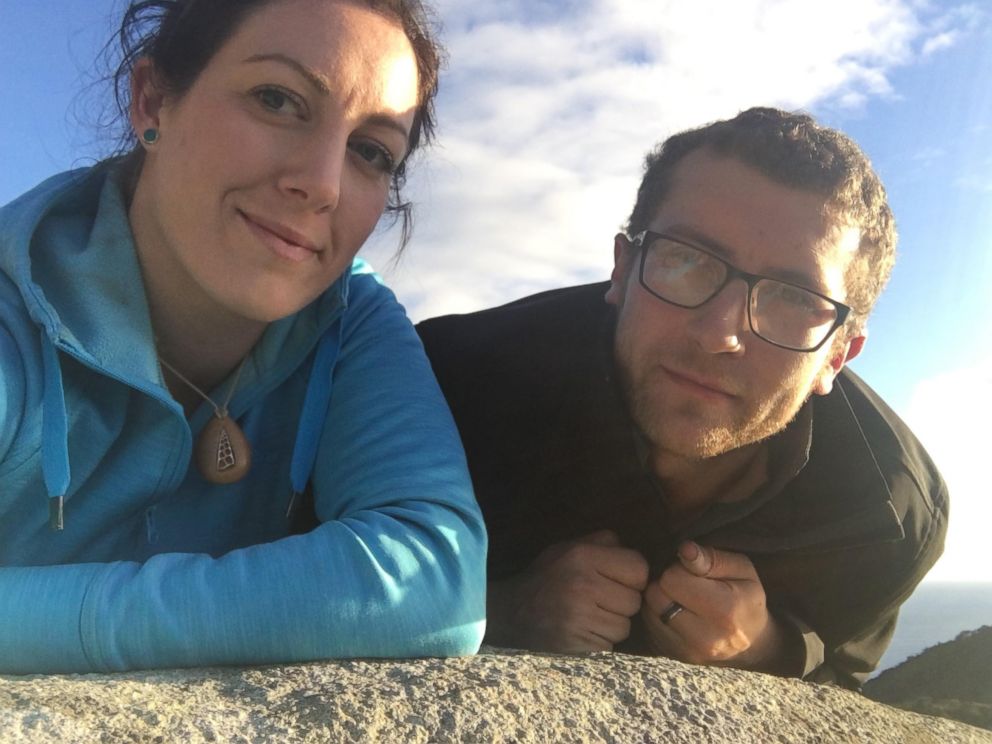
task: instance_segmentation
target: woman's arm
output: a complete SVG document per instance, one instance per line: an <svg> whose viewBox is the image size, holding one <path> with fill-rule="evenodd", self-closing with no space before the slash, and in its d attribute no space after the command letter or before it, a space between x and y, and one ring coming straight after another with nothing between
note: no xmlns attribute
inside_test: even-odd
<svg viewBox="0 0 992 744"><path fill-rule="evenodd" d="M311 532L237 550L215 559L203 554L161 554L145 562L0 568L0 671L11 673L103 671L153 667L286 662L335 657L388 657L467 654L476 651L484 630L485 535L456 431L412 327L390 293L368 277L355 277L334 382L334 391L312 481L319 526Z"/></svg>

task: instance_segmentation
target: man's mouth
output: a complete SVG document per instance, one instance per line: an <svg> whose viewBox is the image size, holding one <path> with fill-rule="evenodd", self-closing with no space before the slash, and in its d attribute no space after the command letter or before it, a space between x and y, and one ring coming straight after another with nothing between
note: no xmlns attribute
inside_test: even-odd
<svg viewBox="0 0 992 744"><path fill-rule="evenodd" d="M666 366L660 367L666 375L684 390L692 394L714 399L727 399L739 397L737 393L724 381L695 373L676 370Z"/></svg>

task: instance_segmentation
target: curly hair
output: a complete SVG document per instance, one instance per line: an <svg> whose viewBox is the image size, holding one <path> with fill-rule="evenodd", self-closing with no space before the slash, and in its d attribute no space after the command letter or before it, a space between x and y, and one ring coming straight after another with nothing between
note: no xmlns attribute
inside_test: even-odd
<svg viewBox="0 0 992 744"><path fill-rule="evenodd" d="M826 199L826 207L839 222L848 222L860 228L860 248L846 271L847 299L854 311L848 325L848 334L860 333L866 319L888 280L895 262L896 232L894 219L882 184L868 159L855 142L841 132L819 125L810 115L757 106L742 112L732 119L719 121L674 135L655 148L646 158L644 175L638 190L636 203L625 226L628 236L646 229L669 190L675 169L684 157L693 151L705 149L717 155L732 157L754 168L781 185L820 194Z"/></svg>

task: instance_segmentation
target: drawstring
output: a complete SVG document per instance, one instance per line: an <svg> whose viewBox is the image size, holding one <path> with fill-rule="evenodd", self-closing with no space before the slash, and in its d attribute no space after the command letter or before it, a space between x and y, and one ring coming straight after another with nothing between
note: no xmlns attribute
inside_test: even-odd
<svg viewBox="0 0 992 744"><path fill-rule="evenodd" d="M57 531L64 530L64 498L70 485L70 471L68 447L68 425L63 385L57 350L42 329L42 354L44 378L42 437L42 467L44 483L49 497L50 528ZM327 330L318 343L303 405L291 462L291 478L292 492L285 515L290 516L296 505L297 497L304 492L312 472L331 397L333 371L339 354L342 319Z"/></svg>
<svg viewBox="0 0 992 744"><path fill-rule="evenodd" d="M301 412L291 463L291 480L292 490L286 513L287 518L293 513L299 495L303 493L311 476L316 457L318 444L326 418L331 396L333 371L338 356L343 318L330 327L320 339L315 355Z"/></svg>
<svg viewBox="0 0 992 744"><path fill-rule="evenodd" d="M70 484L70 470L68 448L68 425L63 385L57 350L42 328L41 342L44 379L42 433L42 445L41 449L43 478L49 498L50 528L60 531L64 529L64 498Z"/></svg>

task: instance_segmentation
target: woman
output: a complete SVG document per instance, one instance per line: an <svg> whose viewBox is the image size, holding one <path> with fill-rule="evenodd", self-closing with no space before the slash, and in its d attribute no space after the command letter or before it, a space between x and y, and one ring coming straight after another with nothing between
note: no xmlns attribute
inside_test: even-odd
<svg viewBox="0 0 992 744"><path fill-rule="evenodd" d="M406 158L431 131L438 56L417 0L155 0L131 3L120 33L130 85L129 118L138 142L129 156L50 179L0 211L0 642L0 673L124 670L149 667L281 662L341 656L447 655L475 652L483 625L485 536L455 429L404 310L354 256L388 206L395 210ZM292 535L302 503L315 513L311 532Z"/></svg>

